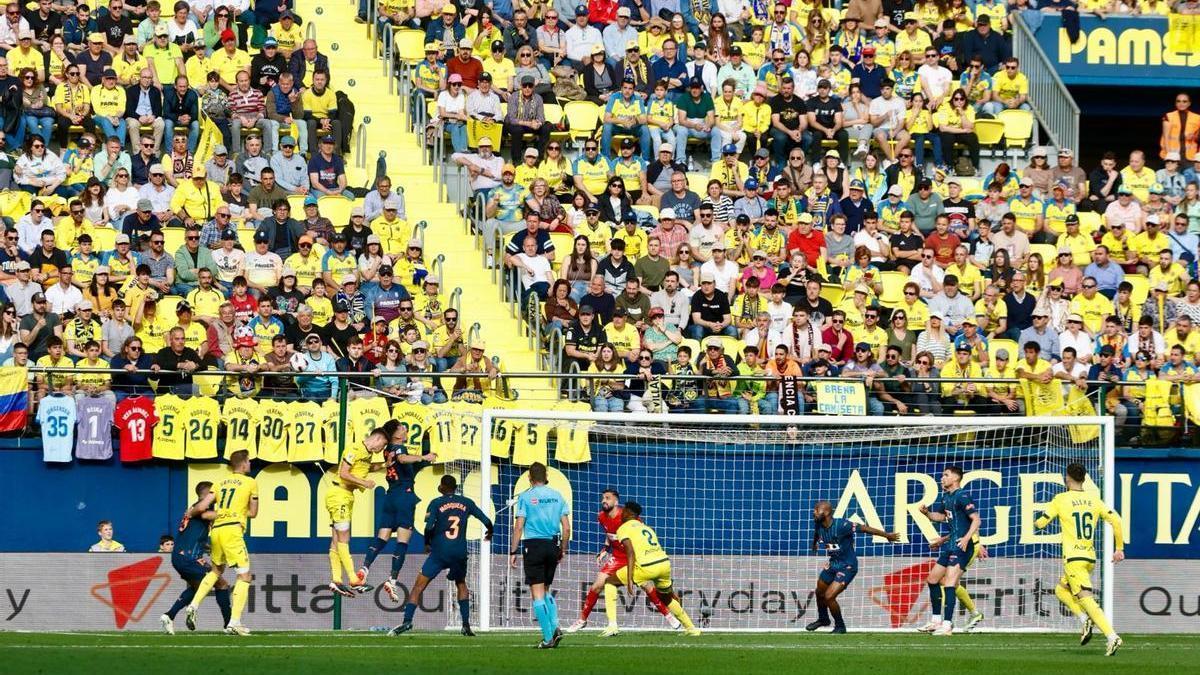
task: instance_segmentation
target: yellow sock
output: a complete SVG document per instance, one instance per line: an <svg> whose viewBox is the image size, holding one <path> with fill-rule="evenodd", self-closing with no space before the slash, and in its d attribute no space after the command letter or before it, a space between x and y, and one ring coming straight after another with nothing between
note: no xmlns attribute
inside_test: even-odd
<svg viewBox="0 0 1200 675"><path fill-rule="evenodd" d="M337 554L342 566L346 573L348 582L354 584L357 580L357 571L355 569L348 542L337 542Z"/></svg>
<svg viewBox="0 0 1200 675"><path fill-rule="evenodd" d="M239 578L235 583L231 595L232 600L231 607L231 623L240 623L240 618L244 610L247 603L250 583Z"/></svg>
<svg viewBox="0 0 1200 675"><path fill-rule="evenodd" d="M332 547L329 551L329 557L331 569L331 579L333 583L341 583L342 576L341 571L341 562L339 554L337 550Z"/></svg>
<svg viewBox="0 0 1200 675"><path fill-rule="evenodd" d="M689 616L678 601L679 600L672 599L668 606L669 611L677 618L686 629L694 629L695 627Z"/></svg>
<svg viewBox="0 0 1200 675"><path fill-rule="evenodd" d="M618 594L617 587L610 584L605 584L604 588L605 608L605 612L609 626L613 627L617 626L617 620Z"/></svg>
<svg viewBox="0 0 1200 675"><path fill-rule="evenodd" d="M1084 609L1095 625L1106 637L1111 638L1117 635L1108 620L1103 611L1093 597L1089 596L1079 599L1079 605Z"/></svg>
<svg viewBox="0 0 1200 675"><path fill-rule="evenodd" d="M965 586L959 584L954 591L960 605L965 608L968 613L973 615L976 611L976 606Z"/></svg>
<svg viewBox="0 0 1200 675"><path fill-rule="evenodd" d="M198 587L191 604L192 607L199 607L204 598L209 594L220 577L215 571L210 571L205 576Z"/></svg>
<svg viewBox="0 0 1200 675"><path fill-rule="evenodd" d="M1086 616L1086 614L1076 598L1070 593L1068 589L1062 586L1056 586L1055 595L1064 606L1075 616L1082 621Z"/></svg>

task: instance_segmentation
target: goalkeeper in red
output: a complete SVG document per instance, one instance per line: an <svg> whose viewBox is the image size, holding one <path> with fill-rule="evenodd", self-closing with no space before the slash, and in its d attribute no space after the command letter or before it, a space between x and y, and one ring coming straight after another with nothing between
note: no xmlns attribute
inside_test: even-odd
<svg viewBox="0 0 1200 675"><path fill-rule="evenodd" d="M813 549L823 548L829 554L829 561L819 575L815 594L818 610L818 619L806 625L806 631L812 631L831 625L832 616L833 633L846 633L847 631L837 598L855 578L859 569L854 539L857 532L883 537L892 543L898 541L899 535L893 532L887 532L841 518L834 518L832 503L822 500L814 506L813 515L816 526L813 541Z"/></svg>
<svg viewBox="0 0 1200 675"><path fill-rule="evenodd" d="M1064 571L1055 589L1056 596L1083 624L1080 644L1085 645L1091 640L1093 625L1104 633L1107 639L1106 656L1113 656L1123 643L1093 596L1091 577L1096 561L1095 538L1100 520L1107 522L1112 529L1115 541L1114 564L1124 560L1123 528L1120 517L1106 505L1095 492L1083 489L1087 474L1084 465L1073 463L1067 467L1065 481L1067 489L1052 500L1042 516L1035 521L1035 527L1041 530L1057 519L1061 527Z"/></svg>
<svg viewBox="0 0 1200 675"><path fill-rule="evenodd" d="M597 515L597 520L605 532L605 544L596 559L601 566L593 583L587 593L582 609L580 619L567 629L567 633L574 633L586 627L590 615L599 598L599 593L603 590L605 597L605 611L608 622L606 627L602 633L602 637L610 637L619 634L617 622L618 594L616 585L609 583L610 579L619 570L628 566L624 547L616 539L616 533L623 523L623 510L619 503L620 495L618 491L610 488L603 492L600 511ZM669 625L677 630L681 625L658 596L654 594L651 599L658 611L666 617Z"/></svg>

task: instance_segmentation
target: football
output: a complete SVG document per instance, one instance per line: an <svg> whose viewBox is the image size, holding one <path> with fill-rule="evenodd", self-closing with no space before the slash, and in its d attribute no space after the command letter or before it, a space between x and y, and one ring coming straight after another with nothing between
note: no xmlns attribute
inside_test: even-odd
<svg viewBox="0 0 1200 675"><path fill-rule="evenodd" d="M290 364L293 370L297 372L302 372L306 370L308 361L306 357L303 353L297 352L290 357Z"/></svg>

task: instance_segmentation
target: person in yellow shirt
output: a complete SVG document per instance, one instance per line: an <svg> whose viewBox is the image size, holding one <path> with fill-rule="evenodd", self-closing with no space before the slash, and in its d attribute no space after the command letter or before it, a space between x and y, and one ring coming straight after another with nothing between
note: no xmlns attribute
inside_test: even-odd
<svg viewBox="0 0 1200 675"><path fill-rule="evenodd" d="M969 251L966 245L959 244L954 251L954 262L947 266L946 273L955 275L958 280L960 292L964 293L973 300L979 300L983 295L985 284L980 270L969 261Z"/></svg>
<svg viewBox="0 0 1200 675"><path fill-rule="evenodd" d="M648 236L645 230L638 226L637 217L632 214L628 214L623 217L622 227L614 233L613 240L622 240L625 244L625 254L631 263L635 262L640 257L646 254L648 250Z"/></svg>
<svg viewBox="0 0 1200 675"><path fill-rule="evenodd" d="M1169 295L1173 297L1182 295L1187 284L1191 278L1184 266L1173 261L1173 252L1167 248L1159 252L1157 264L1149 270L1148 277L1151 288L1156 287L1160 284L1165 284Z"/></svg>
<svg viewBox="0 0 1200 675"><path fill-rule="evenodd" d="M985 411L989 406L986 387L982 385L983 375L980 364L972 358L972 347L964 342L960 342L955 350L955 356L942 367L939 375L946 380L953 379L962 381L946 381L941 384L941 392L943 412L970 411Z"/></svg>
<svg viewBox="0 0 1200 675"><path fill-rule="evenodd" d="M1002 69L992 75L992 82L993 100L984 105L984 111L994 115L1006 109L1014 109L1031 110L1028 100L1029 85L1027 77L1019 71L1019 62L1017 58L1011 57L1006 60Z"/></svg>
<svg viewBox="0 0 1200 675"><path fill-rule="evenodd" d="M1120 171L1121 186L1129 190L1132 195L1144 205L1148 200L1150 187L1156 183L1157 179L1155 171L1146 165L1144 153L1140 150L1136 150L1130 153L1129 164Z"/></svg>
<svg viewBox="0 0 1200 675"><path fill-rule="evenodd" d="M153 39L143 46L143 55L146 61L152 65L156 75L156 82L162 85L169 85L175 82L178 75L186 73L187 69L183 59L182 51L179 46L169 40L169 32L166 24L161 24L155 27Z"/></svg>
<svg viewBox="0 0 1200 675"><path fill-rule="evenodd" d="M998 381L1016 379L1016 371L1010 360L1010 355L1007 349L1002 348L997 350L993 361L985 371L985 377L989 382L987 390L987 396L996 410L1002 414L1025 415L1025 406L1020 385L1015 383L1002 383Z"/></svg>
<svg viewBox="0 0 1200 675"><path fill-rule="evenodd" d="M225 29L220 36L222 48L214 52L210 60L210 68L220 75L220 84L228 93L236 90L236 76L238 72L250 70L251 58L247 52L237 48L237 38L233 30Z"/></svg>
<svg viewBox="0 0 1200 675"><path fill-rule="evenodd" d="M1097 558L1095 547L1100 521L1107 522L1113 534L1114 544L1113 563L1124 561L1124 530L1120 516L1105 504L1097 493L1095 486L1085 489L1087 478L1086 468L1082 464L1072 463L1067 466L1065 476L1066 491L1055 496L1034 524L1036 529L1044 529L1056 519L1060 524L1063 565L1063 573L1055 589L1055 594L1062 604L1078 618L1082 626L1081 646L1091 640L1093 625L1105 634L1107 640L1106 655L1112 657L1123 644L1093 596L1093 585L1091 577Z"/></svg>
<svg viewBox="0 0 1200 675"><path fill-rule="evenodd" d="M636 326L628 321L628 315L624 307L618 307L613 310L613 319L608 325L604 327L605 341L611 344L619 357L628 362L636 361L638 352L641 347L641 338Z"/></svg>
<svg viewBox="0 0 1200 675"><path fill-rule="evenodd" d="M909 52L914 60L921 59L926 49L932 45L929 34L920 28L917 15L913 12L905 12L903 20L903 30L897 33L895 40L896 53Z"/></svg>
<svg viewBox="0 0 1200 675"><path fill-rule="evenodd" d="M1073 264L1082 268L1091 263L1092 259L1092 253L1095 249L1096 245L1093 238L1080 232L1080 224L1078 216L1073 213L1066 217L1064 222L1066 231L1059 235L1055 244L1059 252L1066 251L1071 252Z"/></svg>
<svg viewBox="0 0 1200 675"><path fill-rule="evenodd" d="M212 220L216 211L224 202L217 184L208 180L205 166L197 164L194 168L190 181L181 181L170 202L170 208L176 217L172 223L189 227L195 224L202 224Z"/></svg>
<svg viewBox="0 0 1200 675"><path fill-rule="evenodd" d="M1159 252L1170 249L1170 240L1163 234L1162 229L1157 217L1151 217L1146 220L1144 231L1132 236L1130 247L1136 255L1137 262L1148 267L1155 265L1158 261Z"/></svg>
<svg viewBox="0 0 1200 675"><path fill-rule="evenodd" d="M231 596L232 602L230 621L224 632L234 635L247 636L251 633L241 622L241 616L247 603L252 575L244 537L248 520L257 517L259 505L257 484L249 474L251 465L248 450L236 450L229 455L231 473L217 484L197 505L201 513L212 507L216 512L210 532L212 568L201 582L191 602L186 608L186 621L189 628L195 628L198 607L220 579L227 566L236 569L237 577Z"/></svg>
<svg viewBox="0 0 1200 675"><path fill-rule="evenodd" d="M491 43L490 55L482 57L484 72L492 75L493 89L497 90L502 99L507 97L508 92L512 91L512 82L515 71L515 65L512 60L505 57L504 44L502 40L496 40Z"/></svg>
<svg viewBox="0 0 1200 675"><path fill-rule="evenodd" d="M116 72L118 83L123 86L137 84L140 72L149 65L147 60L139 53L136 36L130 34L124 36L121 54L113 60L113 68ZM156 86L160 85L156 82Z"/></svg>
<svg viewBox="0 0 1200 675"><path fill-rule="evenodd" d="M45 55L33 46L33 39L34 35L32 31L26 29L19 32L18 46L14 49L9 50L6 55L10 73L19 73L23 69L28 68L34 70L38 78L38 82L46 82Z"/></svg>
<svg viewBox="0 0 1200 675"><path fill-rule="evenodd" d="M304 30L295 21L295 16L290 10L282 12L279 22L272 27L271 34L276 39L280 53L286 58L290 59L292 53L301 46L304 39ZM385 0L380 7L390 7L394 0Z"/></svg>
<svg viewBox="0 0 1200 675"><path fill-rule="evenodd" d="M1104 319L1113 314L1114 308L1111 300L1098 292L1097 280L1093 277L1084 277L1081 287L1081 292L1072 299L1069 308L1070 314L1077 314L1082 318L1086 329L1090 335L1095 336L1101 331Z"/></svg>
<svg viewBox="0 0 1200 675"><path fill-rule="evenodd" d="M767 88L760 83L753 91L749 102L744 103L741 108L741 122L742 132L746 135L748 144L756 148L770 147L769 142L769 132L771 125L771 107L766 103L767 95Z"/></svg>
<svg viewBox="0 0 1200 675"><path fill-rule="evenodd" d="M126 137L127 127L124 115L126 108L126 94L124 89L117 86L117 73L110 68L103 71L101 84L94 86L91 93L91 105L93 116L93 122L98 126L105 137L115 137L123 141Z"/></svg>
<svg viewBox="0 0 1200 675"><path fill-rule="evenodd" d="M1000 338L1007 330L1007 303L1001 298L999 288L993 284L989 284L984 290L983 296L975 303L975 313L979 331L990 339Z"/></svg>

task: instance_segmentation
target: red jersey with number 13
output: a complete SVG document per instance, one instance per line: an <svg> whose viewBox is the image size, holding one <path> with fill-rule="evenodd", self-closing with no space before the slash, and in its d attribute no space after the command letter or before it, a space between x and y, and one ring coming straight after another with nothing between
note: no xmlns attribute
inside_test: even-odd
<svg viewBox="0 0 1200 675"><path fill-rule="evenodd" d="M597 516L598 521L606 532L606 540L613 558L623 563L626 559L626 554L623 545L615 540L615 535L617 531L623 523L623 509L620 507L614 507L610 514L600 510Z"/></svg>

